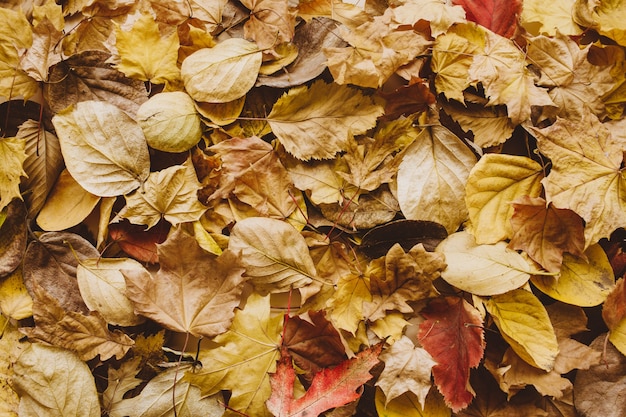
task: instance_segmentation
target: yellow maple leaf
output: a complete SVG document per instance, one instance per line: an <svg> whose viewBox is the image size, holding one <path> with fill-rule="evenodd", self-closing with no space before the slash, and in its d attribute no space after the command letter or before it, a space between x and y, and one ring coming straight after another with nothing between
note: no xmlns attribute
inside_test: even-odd
<svg viewBox="0 0 626 417"><path fill-rule="evenodd" d="M0 171L0 210L4 209L14 198L22 199L19 188L20 180L22 176L28 176L22 167L27 156L25 151L26 145L26 140L15 138L0 138L0 161L2 164L2 171Z"/></svg>
<svg viewBox="0 0 626 417"><path fill-rule="evenodd" d="M551 35L555 35L558 31L566 35L577 35L582 33L582 28L574 22L572 14L572 9L576 0L562 0L550 3L550 7L546 7L545 1L541 0L525 0L521 16L522 24L526 30L535 35L542 34Z"/></svg>
<svg viewBox="0 0 626 417"><path fill-rule="evenodd" d="M622 46L626 46L626 29L623 18L626 14L626 1L622 0L577 0L574 5L573 11L574 19L579 25L591 27L597 30L601 34L614 40Z"/></svg>
<svg viewBox="0 0 626 417"><path fill-rule="evenodd" d="M451 5L450 2L441 0L405 0L401 6L392 9L397 21L403 24L413 25L422 19L429 22L432 36L436 37L446 32L453 24L465 22L465 11L460 5Z"/></svg>
<svg viewBox="0 0 626 417"><path fill-rule="evenodd" d="M626 179L621 167L623 156L624 143L612 134L610 130L598 120L596 116L587 112L580 121L559 118L555 124L543 129L529 128L537 138L540 151L552 160L553 166L548 176L542 181L546 192L546 200L553 203L556 207L570 209L586 220L585 235L586 247L609 235L616 229L626 224Z"/></svg>
<svg viewBox="0 0 626 417"><path fill-rule="evenodd" d="M143 14L134 24L130 31L124 31L118 26L116 30L116 46L121 60L117 65L117 69L129 77L157 84L175 83L180 80L180 71L176 64L178 57L179 41L177 33L173 32L165 37L161 35L157 24L150 15Z"/></svg>
<svg viewBox="0 0 626 417"><path fill-rule="evenodd" d="M336 285L336 290L326 304L330 310L330 317L335 327L348 331L354 335L359 327L359 323L364 319L363 314L363 303L371 301L372 297L369 287L369 275L363 274L355 274L351 273L339 279ZM371 272L372 268L368 265L368 271Z"/></svg>

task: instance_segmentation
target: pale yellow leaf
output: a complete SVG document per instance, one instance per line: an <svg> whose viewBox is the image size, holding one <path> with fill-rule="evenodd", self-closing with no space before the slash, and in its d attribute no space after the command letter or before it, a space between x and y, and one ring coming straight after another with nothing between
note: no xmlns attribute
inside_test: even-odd
<svg viewBox="0 0 626 417"><path fill-rule="evenodd" d="M121 269L143 269L142 265L136 261L126 258L98 258L96 259L81 259L77 268L76 276L81 295L88 308L93 311L98 311L107 322L114 325L127 326L133 326L143 322L143 319L135 314L133 305L126 295L126 284Z"/></svg>
<svg viewBox="0 0 626 417"><path fill-rule="evenodd" d="M626 46L626 28L622 18L626 12L626 2L622 0L576 0L573 6L573 11L574 19L578 24L596 29L600 34L612 39L622 46Z"/></svg>
<svg viewBox="0 0 626 417"><path fill-rule="evenodd" d="M241 3L250 10L250 16L244 24L244 37L253 41L257 44L260 49L270 49L281 43L291 42L294 36L296 20L296 10L288 0L242 0Z"/></svg>
<svg viewBox="0 0 626 417"><path fill-rule="evenodd" d="M440 35L446 33L451 26L456 23L465 23L465 10L459 5L453 5L449 2L444 0L405 0L401 6L393 8L393 13L397 21L402 24L407 24L412 26L422 19L429 22L431 30L432 37L436 38Z"/></svg>
<svg viewBox="0 0 626 417"><path fill-rule="evenodd" d="M14 367L15 376L12 381L14 388L21 397L19 415L25 417L55 416L72 417L100 417L100 406L94 378L88 366L74 353L62 348L37 344L33 344L22 353Z"/></svg>
<svg viewBox="0 0 626 417"><path fill-rule="evenodd" d="M536 197L540 195L543 172L541 165L527 157L504 154L485 154L472 169L467 182L465 199L469 213L470 224L469 229L479 244L492 244L511 237L512 233L510 222L514 209L510 203L514 200L525 195Z"/></svg>
<svg viewBox="0 0 626 417"><path fill-rule="evenodd" d="M4 22L0 30L0 96L6 99L21 96L28 99L38 92L38 83L19 68L21 56L25 50L31 46L33 38L31 26L21 10L15 11L5 8L0 8L0 21Z"/></svg>
<svg viewBox="0 0 626 417"><path fill-rule="evenodd" d="M534 35L545 34L553 36L558 32L568 35L578 35L582 33L582 28L574 22L572 14L572 9L576 0L561 0L557 2L552 2L548 8L543 0L525 0L521 16L521 21L524 28Z"/></svg>
<svg viewBox="0 0 626 417"><path fill-rule="evenodd" d="M15 198L22 199L19 187L22 176L27 175L23 168L24 162L27 156L25 152L26 144L26 140L15 138L0 138L0 162L2 165L2 169L0 172L0 210L2 210Z"/></svg>
<svg viewBox="0 0 626 417"><path fill-rule="evenodd" d="M102 198L90 193L80 186L65 168L57 179L36 219L38 225L45 231L59 231L71 228L82 222L93 210Z"/></svg>
<svg viewBox="0 0 626 417"><path fill-rule="evenodd" d="M3 315L14 320L21 320L33 315L33 301L24 284L22 273L22 268L18 268L12 273L8 277L4 277L0 285L0 310Z"/></svg>
<svg viewBox="0 0 626 417"><path fill-rule="evenodd" d="M180 78L180 71L177 65L179 42L178 36L175 31L165 36L161 35L157 24L149 14L143 14L134 24L130 31L124 31L118 26L115 32L116 38L115 45L121 58L116 67L128 77L150 82L154 84L176 83Z"/></svg>
<svg viewBox="0 0 626 417"><path fill-rule="evenodd" d="M308 21L314 18L324 17L334 20L343 24L350 28L354 28L362 24L371 20L370 16L358 6L349 2L344 2L340 0L306 0L298 2L298 16Z"/></svg>
<svg viewBox="0 0 626 417"><path fill-rule="evenodd" d="M464 131L470 131L474 134L473 143L481 148L486 148L496 146L506 142L513 134L514 128L503 107L499 106L479 107L468 102L465 106L454 103L447 104L443 103L443 110L449 115L458 123Z"/></svg>
<svg viewBox="0 0 626 417"><path fill-rule="evenodd" d="M237 117L239 117L244 107L246 96L243 96L230 102L220 103L214 103L196 102L195 105L198 112L213 123L219 126L224 126L232 123L236 121Z"/></svg>
<svg viewBox="0 0 626 417"><path fill-rule="evenodd" d="M587 260L576 257L567 253L564 255L559 277L543 276L532 276L531 281L537 288L554 299L567 303L583 307L592 307L602 304L615 285L615 280L612 267L604 251L600 245L596 244L589 247L585 252Z"/></svg>
<svg viewBox="0 0 626 417"><path fill-rule="evenodd" d="M150 165L148 147L141 128L131 117L114 105L100 101L84 101L70 107L54 116L52 120L61 144L61 148L68 170L74 179L86 190L98 196L111 197L125 194L139 187L148 177Z"/></svg>
<svg viewBox="0 0 626 417"><path fill-rule="evenodd" d="M37 26L39 22L47 18L53 24L55 28L61 31L65 28L65 23L62 6L57 4L54 0L46 0L43 5L33 5L33 26Z"/></svg>
<svg viewBox="0 0 626 417"><path fill-rule="evenodd" d="M24 72L37 81L42 82L48 81L49 68L62 60L61 48L59 46L63 36L63 32L55 27L50 20L46 19L33 28L33 43L21 59L20 63L20 67Z"/></svg>
<svg viewBox="0 0 626 417"><path fill-rule="evenodd" d="M530 364L546 371L551 371L554 366L555 360L559 352L559 347L554 330L547 312L540 300L530 292L522 289L516 289L500 295L496 295L486 302L487 311L491 314L503 337L520 357Z"/></svg>
<svg viewBox="0 0 626 417"><path fill-rule="evenodd" d="M442 126L434 126L424 130L410 147L406 151L398 169L396 195L402 212L407 219L434 221L444 226L449 233L454 233L467 218L468 212L464 201L466 184L472 168L476 162L476 158L471 150L462 141L446 128Z"/></svg>
<svg viewBox="0 0 626 417"><path fill-rule="evenodd" d="M185 152L198 143L202 135L201 120L196 110L194 102L189 95L183 92L178 91L174 92L164 92L155 95L142 105L137 112L136 118L143 131L149 146L160 151L174 153Z"/></svg>
<svg viewBox="0 0 626 417"><path fill-rule="evenodd" d="M256 44L241 38L230 38L219 43L212 48L204 48L197 51L185 59L182 64L181 73L186 90L194 100L202 102L223 103L233 101L243 96L253 87L259 72L262 60L262 53Z"/></svg>
<svg viewBox="0 0 626 417"><path fill-rule="evenodd" d="M385 340L389 343L393 343L399 340L403 337L406 327L410 325L411 323L404 319L404 315L396 311L391 311L386 313L384 317L368 324L368 329L381 339Z"/></svg>
<svg viewBox="0 0 626 417"><path fill-rule="evenodd" d="M356 333L360 322L364 320L363 311L363 302L369 302L373 299L369 289L369 280L366 276L351 273L340 278L336 285L336 289L326 304L330 310L330 317L334 325L339 329L345 330L353 335Z"/></svg>
<svg viewBox="0 0 626 417"><path fill-rule="evenodd" d="M313 204L317 205L322 204L332 204L341 203L344 199L344 195L355 195L358 190L346 182L337 172L347 172L348 168L346 162L341 158L337 158L333 160L319 161L312 161L305 163L285 154L281 159L296 187L301 190L307 192L307 195Z"/></svg>
<svg viewBox="0 0 626 417"><path fill-rule="evenodd" d="M277 101L268 116L269 125L287 151L298 159L304 160L333 158L337 152L345 149L349 135L356 135L364 133L375 125L377 117L383 114L383 107L356 89L344 85L330 84L317 80L310 87L304 86L291 89Z"/></svg>
<svg viewBox="0 0 626 417"><path fill-rule="evenodd" d="M490 245L478 245L471 234L465 231L452 234L439 244L436 251L444 254L447 267L441 274L442 278L453 286L476 295L490 295L501 294L521 287L529 280L532 269L525 259L519 253L507 248L507 242L500 242Z"/></svg>
<svg viewBox="0 0 626 417"><path fill-rule="evenodd" d="M7 322L10 320L0 315L0 325L3 330L0 342L0 415L4 417L18 417L18 410L20 398L10 382L15 375L13 367L19 356L31 343L24 339L23 334L13 325Z"/></svg>

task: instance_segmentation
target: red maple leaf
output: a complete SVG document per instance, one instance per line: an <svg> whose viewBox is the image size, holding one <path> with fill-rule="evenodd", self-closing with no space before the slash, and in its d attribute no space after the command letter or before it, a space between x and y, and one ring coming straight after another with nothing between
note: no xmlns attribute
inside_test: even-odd
<svg viewBox="0 0 626 417"><path fill-rule="evenodd" d="M462 298L454 297L444 297L433 299L421 313L427 319L420 324L418 338L424 349L429 352L437 363L432 370L435 383L450 408L456 412L468 406L472 401L474 394L469 383L470 369L477 367L483 357L484 345L482 322L479 312Z"/></svg>
<svg viewBox="0 0 626 417"><path fill-rule="evenodd" d="M453 0L452 4L462 6L466 13L466 17L468 21L472 21L504 37L511 38L515 35L518 24L518 17L521 13L522 9L522 0Z"/></svg>
<svg viewBox="0 0 626 417"><path fill-rule="evenodd" d="M270 376L270 381L272 393L266 404L268 409L277 417L295 417L316 416L332 408L342 406L358 399L361 394L359 388L373 377L369 372L379 361L378 357L382 349L382 342L359 353L356 357L344 361L333 368L325 368L316 374L309 388L303 396L297 399L294 398L294 383L296 375L292 364L292 360L286 348L281 349L281 357L277 365L276 372Z"/></svg>

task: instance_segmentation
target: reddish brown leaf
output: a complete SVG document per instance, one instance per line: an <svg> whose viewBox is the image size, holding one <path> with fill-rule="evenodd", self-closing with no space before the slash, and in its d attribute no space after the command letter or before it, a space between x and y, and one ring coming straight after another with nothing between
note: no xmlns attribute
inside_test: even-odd
<svg viewBox="0 0 626 417"><path fill-rule="evenodd" d="M339 334L330 321L327 320L325 311L309 311L307 320L297 316L291 318L287 321L284 332L283 341L297 366L311 374L315 374L323 368L337 365L346 359L345 349Z"/></svg>
<svg viewBox="0 0 626 417"><path fill-rule="evenodd" d="M603 305L602 314L604 321L609 329L615 328L626 316L626 285L624 279L620 278L616 283L615 287L607 297Z"/></svg>
<svg viewBox="0 0 626 417"><path fill-rule="evenodd" d="M483 355L484 345L482 322L479 312L462 298L454 297L447 297L433 299L421 313L427 319L420 324L418 338L423 347L428 351L437 363L433 368L434 381L446 402L455 412L467 407L473 399L474 394L469 383L470 369L478 366Z"/></svg>
<svg viewBox="0 0 626 417"><path fill-rule="evenodd" d="M467 20L472 21L500 35L511 39L515 34L517 28L518 18L522 10L522 0L453 0L452 3L463 7L466 13Z"/></svg>
<svg viewBox="0 0 626 417"><path fill-rule="evenodd" d="M154 263L158 263L158 258L156 244L164 242L171 226L168 222L162 220L153 227L147 230L144 225L136 225L132 224L126 220L116 223L112 223L109 227L109 233L111 237L119 246L123 251L131 257L141 262Z"/></svg>
<svg viewBox="0 0 626 417"><path fill-rule="evenodd" d="M514 212L511 219L513 234L509 247L518 250L523 250L534 260L551 272L560 272L564 251L579 257L584 257L584 235L582 218L572 211L565 209L558 209L551 204L546 207L546 201L540 198L524 196L513 202Z"/></svg>
<svg viewBox="0 0 626 417"><path fill-rule="evenodd" d="M403 86L398 88L392 92L388 93L378 93L386 100L385 111L385 115L381 118L384 120L393 120L398 118L403 115L407 116L411 114L425 111L429 106L435 102L435 96L430 90L427 83L420 79L413 79L409 85Z"/></svg>
<svg viewBox="0 0 626 417"><path fill-rule="evenodd" d="M378 357L382 349L382 343L360 352L355 358L344 361L334 368L325 368L315 376L310 387L302 397L295 399L294 394L295 371L291 363L291 358L284 348L275 372L270 378L272 393L266 404L268 409L277 417L295 417L316 416L327 410L347 404L359 398L361 394L358 389L371 378L370 369L380 362Z"/></svg>

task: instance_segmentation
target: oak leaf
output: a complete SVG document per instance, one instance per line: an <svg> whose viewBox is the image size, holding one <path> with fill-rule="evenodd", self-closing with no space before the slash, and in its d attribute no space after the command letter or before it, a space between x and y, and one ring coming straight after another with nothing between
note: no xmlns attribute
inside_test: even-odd
<svg viewBox="0 0 626 417"><path fill-rule="evenodd" d="M197 192L201 187L189 158L183 165L175 165L160 171L150 173L141 190L136 191L126 196L126 205L119 213L117 218L128 219L131 223L148 225L148 229L156 225L163 218L174 226L180 223L196 221L200 218L207 208L198 201Z"/></svg>
<svg viewBox="0 0 626 417"><path fill-rule="evenodd" d="M4 210L14 198L22 199L19 187L20 183L22 177L27 175L23 168L24 162L27 157L26 150L26 139L15 138L0 138L0 160L2 163L3 169L0 175L0 210Z"/></svg>
<svg viewBox="0 0 626 417"><path fill-rule="evenodd" d="M102 197L111 197L125 194L139 187L148 178L150 165L147 143L140 127L133 119L117 107L107 102L97 101L84 101L72 106L54 116L52 120L61 144L61 148L68 171L85 190Z"/></svg>
<svg viewBox="0 0 626 417"><path fill-rule="evenodd" d="M433 366L432 371L435 383L444 397L446 404L456 412L468 406L474 397L474 393L469 380L470 369L478 366L483 356L484 348L484 338L482 324L482 319L478 311L461 298L455 297L441 297L431 301L421 314L426 320L420 324L418 338L425 350L430 354L437 364Z"/></svg>
<svg viewBox="0 0 626 417"><path fill-rule="evenodd" d="M100 408L98 395L92 373L88 366L74 353L65 349L34 343L22 353L14 367L15 376L12 380L12 385L21 398L18 415L23 416L54 415L78 417L100 417Z"/></svg>
<svg viewBox="0 0 626 417"><path fill-rule="evenodd" d="M295 400L293 390L296 374L288 354L284 348L276 368L276 372L271 375L270 379L272 394L267 403L268 409L277 417L305 417L311 415L318 415L329 409L342 406L360 398L361 393L356 391L365 383L371 379L370 369L380 362L378 357L382 349L382 343L357 354L354 358L346 360L333 368L326 368L316 374L309 388L304 395Z"/></svg>
<svg viewBox="0 0 626 417"><path fill-rule="evenodd" d="M507 38L512 38L516 33L519 16L523 9L521 0L515 0L511 1L505 0L453 0L452 4L461 6L465 11L465 15L466 19L489 29L493 32Z"/></svg>
<svg viewBox="0 0 626 417"><path fill-rule="evenodd" d="M275 372L277 360L280 356L281 333L283 328L283 319L282 315L270 316L270 306L269 297L262 297L253 292L248 298L244 310L237 310L232 324L227 332L217 336L214 340L218 345L217 347L200 349L199 360L206 365L202 370L186 374L184 379L199 387L203 396L215 394L224 389L232 390L232 396L227 404L231 410L253 416L264 417L272 417L265 404L271 393L269 372ZM229 417L237 415L233 412L228 412Z"/></svg>
<svg viewBox="0 0 626 417"><path fill-rule="evenodd" d="M189 95L196 101L218 103L230 102L243 96L254 86L262 61L262 52L256 44L241 38L230 38L219 43L214 47L201 49L186 58L183 62L181 68L182 79Z"/></svg>
<svg viewBox="0 0 626 417"><path fill-rule="evenodd" d="M584 257L584 241L583 222L581 218L570 210L559 209L550 204L546 206L545 200L539 197L535 198L527 196L523 196L513 201L514 212L511 218L512 234L509 246L516 250L523 250L535 261L544 267L547 271L554 272L560 271L564 253L566 252L578 257Z"/></svg>
<svg viewBox="0 0 626 417"><path fill-rule="evenodd" d="M574 211L586 221L585 230L585 245L589 246L604 237L608 237L615 229L622 226L626 220L626 181L621 170L623 141L613 135L609 129L601 123L595 115L586 112L581 120L558 119L554 124L544 129L529 128L537 138L539 150L552 160L553 165L549 174L542 182L545 188L546 200L553 203L556 207ZM598 196L590 200L589 195Z"/></svg>
<svg viewBox="0 0 626 417"><path fill-rule="evenodd" d="M431 356L424 348L416 347L412 341L405 335L380 355L380 360L385 363L385 367L378 379L375 385L381 388L385 395L385 406L394 399L407 392L410 392L416 395L422 408L425 408L427 395L431 388L431 369L436 363Z"/></svg>
<svg viewBox="0 0 626 417"><path fill-rule="evenodd" d="M115 66L128 77L157 84L176 83L180 78L180 71L177 64L179 41L176 31L162 37L157 24L150 14L142 14L140 18L134 23L130 31L125 31L118 27L115 32L115 46L119 54L119 63Z"/></svg>
<svg viewBox="0 0 626 417"><path fill-rule="evenodd" d="M470 224L468 229L475 237L478 244L492 244L512 236L512 228L510 221L514 208L509 202L525 195L532 197L538 197L541 191L541 180L543 176L543 171L541 165L527 157L504 154L485 154L472 169L467 180L465 198L469 213Z"/></svg>
<svg viewBox="0 0 626 417"><path fill-rule="evenodd" d="M224 251L222 255L216 257L202 250L194 238L188 235L179 226L163 244L157 245L160 269L153 274L144 269L126 269L122 270L126 283L126 294L135 306L135 312L151 319L174 331L189 333L195 336L206 336L211 337L224 332L228 329L234 315L233 309L238 305L244 281L243 270L239 265L236 254L231 251ZM183 253L179 248L185 248Z"/></svg>
<svg viewBox="0 0 626 417"><path fill-rule="evenodd" d="M288 152L300 160L321 159L333 158L335 154L345 149L349 135L356 135L364 133L375 125L377 117L383 114L383 107L356 89L344 85L330 84L317 80L310 87L304 86L291 89L276 102L267 118L271 129Z"/></svg>
<svg viewBox="0 0 626 417"><path fill-rule="evenodd" d="M407 219L433 221L443 225L449 233L456 231L462 222L467 219L468 213L464 199L465 189L472 167L476 162L476 158L471 150L459 138L446 128L442 126L434 126L424 130L405 152L398 168L396 193L401 210Z"/></svg>
<svg viewBox="0 0 626 417"><path fill-rule="evenodd" d="M240 252L242 265L246 268L246 275L253 286L262 293L287 291L293 288L300 288L310 283L317 275L315 267L308 251L308 247L304 238L294 227L287 223L279 220L259 217L253 217L238 221L231 231L229 242L229 249L236 252Z"/></svg>

